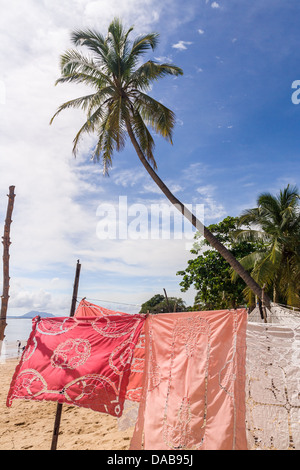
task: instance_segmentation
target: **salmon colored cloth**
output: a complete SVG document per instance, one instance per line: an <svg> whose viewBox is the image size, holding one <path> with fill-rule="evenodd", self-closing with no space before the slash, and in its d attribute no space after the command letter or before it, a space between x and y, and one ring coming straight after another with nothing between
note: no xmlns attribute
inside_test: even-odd
<svg viewBox="0 0 300 470"><path fill-rule="evenodd" d="M33 321L33 328L25 350L13 377L7 400L7 406L11 406L13 399L47 400L76 405L120 417L122 413L130 372L134 349L139 340L140 332L145 320L145 315L107 315L102 317L50 318L44 318L36 317Z"/></svg>
<svg viewBox="0 0 300 470"><path fill-rule="evenodd" d="M109 315L129 315L129 314L122 312L114 311L95 304L88 302L85 298L80 301L80 302L77 308L74 316L77 317L101 317Z"/></svg>
<svg viewBox="0 0 300 470"><path fill-rule="evenodd" d="M168 314L150 315L145 321L146 350L144 388L139 410L139 414L131 444L131 449L164 450L195 450L238 450L247 449L245 425L245 359L247 314L245 309L216 311L175 313Z"/></svg>
<svg viewBox="0 0 300 470"><path fill-rule="evenodd" d="M145 353L145 339L144 326L143 324L139 338L134 349L132 362L126 392L126 399L133 401L139 402L141 398L142 388L142 378L144 369ZM86 299L82 299L79 304L74 317L103 317L109 315L121 315L130 317L133 315L126 313L117 311L113 311L89 302Z"/></svg>

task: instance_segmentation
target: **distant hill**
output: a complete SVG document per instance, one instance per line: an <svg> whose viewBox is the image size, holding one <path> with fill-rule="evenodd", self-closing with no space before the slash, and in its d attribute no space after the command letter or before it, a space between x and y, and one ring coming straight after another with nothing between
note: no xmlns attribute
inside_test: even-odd
<svg viewBox="0 0 300 470"><path fill-rule="evenodd" d="M37 316L39 316L43 318L48 317L55 317L55 315L51 314L51 313L35 311L31 311L24 314L25 315L15 316L7 316L7 318L11 318L26 319L31 319Z"/></svg>

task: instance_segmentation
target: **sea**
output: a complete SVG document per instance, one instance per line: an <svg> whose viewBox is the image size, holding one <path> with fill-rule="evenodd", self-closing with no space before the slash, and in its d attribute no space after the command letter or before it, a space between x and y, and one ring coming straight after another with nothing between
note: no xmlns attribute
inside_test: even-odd
<svg viewBox="0 0 300 470"><path fill-rule="evenodd" d="M26 344L32 329L32 318L11 318L7 317L6 321L7 325L5 329L5 337L2 345L0 359L2 361L11 358L16 358L20 357L22 353L22 349ZM18 346L18 342L22 342L20 346Z"/></svg>

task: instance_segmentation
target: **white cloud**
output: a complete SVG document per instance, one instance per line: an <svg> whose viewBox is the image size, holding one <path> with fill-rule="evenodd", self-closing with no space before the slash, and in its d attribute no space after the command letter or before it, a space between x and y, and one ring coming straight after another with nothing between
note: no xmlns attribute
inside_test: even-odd
<svg viewBox="0 0 300 470"><path fill-rule="evenodd" d="M155 57L154 59L159 62L162 63L172 63L173 61L174 60L170 57L166 56L158 56L160 57Z"/></svg>
<svg viewBox="0 0 300 470"><path fill-rule="evenodd" d="M198 33L201 35L202 35L206 32L202 29L198 29Z"/></svg>
<svg viewBox="0 0 300 470"><path fill-rule="evenodd" d="M224 207L220 202L219 204L215 199L215 192L217 188L213 185L208 184L197 188L197 192L200 194L200 198L199 203L204 203L204 216L205 220L214 220L219 219L227 214Z"/></svg>
<svg viewBox="0 0 300 470"><path fill-rule="evenodd" d="M212 2L211 6L213 9L217 9L221 7L220 6L217 2L213 1L215 2Z"/></svg>
<svg viewBox="0 0 300 470"><path fill-rule="evenodd" d="M202 195L206 195L210 194L215 191L216 187L212 185L206 185L197 188L197 192Z"/></svg>
<svg viewBox="0 0 300 470"><path fill-rule="evenodd" d="M121 186L125 188L128 187L132 187L142 183L143 180L148 179L148 178L146 173L144 169L138 170L135 168L131 169L125 170L120 170L112 175L112 179L115 184Z"/></svg>
<svg viewBox="0 0 300 470"><path fill-rule="evenodd" d="M10 185L15 185L16 196L11 229L11 269L12 283L10 304L12 308L34 308L39 306L45 310L56 305L68 305L73 281L73 272L76 259L80 258L84 267L81 276L95 275L107 270L114 274L122 272L124 285L130 285L128 279L141 273L155 279L159 270L165 280L169 275L172 280L176 270L181 269L187 255L185 250L179 254L180 248L172 243L166 251L166 244L157 243L153 250L150 243L137 251L135 243L102 243L96 236L97 219L96 212L97 206L105 199L112 198L112 188L138 188L137 194L141 194L147 181L146 173L142 171L119 170L111 173L111 179L109 184L102 178L100 165L88 164L88 150L94 142L94 137L84 139L80 147L81 151L75 161L72 152L72 140L85 119L82 111L68 110L63 113L49 126L50 119L60 104L87 92L86 86L53 85L59 74L59 55L71 46L69 36L70 31L77 28L96 27L100 30L105 30L112 17L119 15L127 26L135 25L135 34L156 30L157 22L171 10L172 1L144 0L96 0L54 0L28 1L11 0L2 12L0 20L1 59L0 92L1 163L0 180L0 217L4 220L7 203L7 192ZM175 14L167 19L173 34L175 27L184 21ZM178 47L183 49L192 43L180 40ZM158 56L157 60L172 61L169 57ZM180 191L179 185L173 185L172 190ZM167 31L164 40L168 43ZM143 255L143 248L149 251Z"/></svg>
<svg viewBox="0 0 300 470"><path fill-rule="evenodd" d="M152 193L156 194L160 196L163 194L155 182L151 180L148 181L148 182L143 185L143 189L142 192L147 193ZM174 183L170 181L165 181L165 183L172 193L175 194L179 192L183 189L181 185Z"/></svg>
<svg viewBox="0 0 300 470"><path fill-rule="evenodd" d="M196 181L208 175L210 171L210 168L206 165L200 162L195 162L197 163L191 163L187 168L182 171L182 176L184 180L191 181Z"/></svg>
<svg viewBox="0 0 300 470"><path fill-rule="evenodd" d="M10 308L14 308L39 309L43 308L46 306L48 306L51 299L51 293L42 290L35 292L23 290L16 293L12 292L12 298L10 304Z"/></svg>
<svg viewBox="0 0 300 470"><path fill-rule="evenodd" d="M185 50L188 48L185 46L193 44L191 43L193 42L187 41L183 41L181 40L177 43L172 45L172 49L173 48L180 50Z"/></svg>

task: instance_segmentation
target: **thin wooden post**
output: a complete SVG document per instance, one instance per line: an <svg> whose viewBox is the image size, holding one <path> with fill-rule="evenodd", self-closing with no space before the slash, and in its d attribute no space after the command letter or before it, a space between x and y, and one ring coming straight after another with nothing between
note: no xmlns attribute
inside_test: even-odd
<svg viewBox="0 0 300 470"><path fill-rule="evenodd" d="M264 321L264 323L267 323L267 316L265 304L264 299L264 291L266 284L264 284L264 286L262 288L262 300L261 298L262 304L262 309Z"/></svg>
<svg viewBox="0 0 300 470"><path fill-rule="evenodd" d="M77 260L76 272L75 277L73 291L72 301L70 311L70 317L73 317L75 313L76 307L76 302L78 293L79 279L80 275L81 265L79 262L79 260Z"/></svg>
<svg viewBox="0 0 300 470"><path fill-rule="evenodd" d="M9 248L11 244L10 239L10 228L12 220L12 215L14 203L15 196L14 192L15 186L10 186L9 189L7 210L4 228L4 234L2 238L3 248L3 290L1 300L0 327L0 355L3 341L5 337L5 329L7 325L6 320L8 304L9 296L10 281L9 268Z"/></svg>
<svg viewBox="0 0 300 470"><path fill-rule="evenodd" d="M57 448L57 444L62 412L62 403L57 403L56 413L53 432L52 439L51 450L56 450ZM75 313L76 307L76 303L78 291L80 273L81 267L81 263L80 265L79 260L77 260L77 263L75 277L74 282L72 299L70 311L70 317L73 317Z"/></svg>
<svg viewBox="0 0 300 470"><path fill-rule="evenodd" d="M165 288L164 289L163 288L164 292L167 304L168 310L170 313L171 311L171 310L167 294Z"/></svg>

